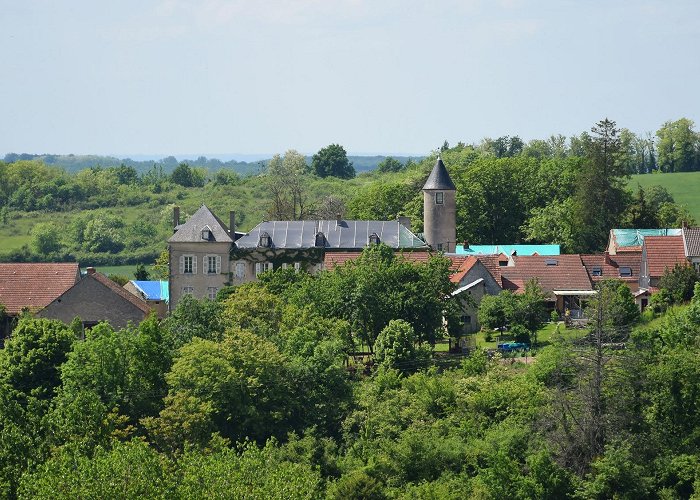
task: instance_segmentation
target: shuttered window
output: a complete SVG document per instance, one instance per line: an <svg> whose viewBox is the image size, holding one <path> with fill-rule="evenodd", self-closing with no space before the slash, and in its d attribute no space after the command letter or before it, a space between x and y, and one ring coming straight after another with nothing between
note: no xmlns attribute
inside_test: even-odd
<svg viewBox="0 0 700 500"><path fill-rule="evenodd" d="M180 258L180 274L197 274L197 261L193 255L182 255Z"/></svg>
<svg viewBox="0 0 700 500"><path fill-rule="evenodd" d="M220 274L221 270L221 257L216 255L208 255L203 258L203 269L205 269L207 274Z"/></svg>

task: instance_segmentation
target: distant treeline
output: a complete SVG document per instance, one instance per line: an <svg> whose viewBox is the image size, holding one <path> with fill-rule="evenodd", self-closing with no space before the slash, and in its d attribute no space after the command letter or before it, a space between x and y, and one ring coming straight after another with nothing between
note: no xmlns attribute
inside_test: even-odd
<svg viewBox="0 0 700 500"><path fill-rule="evenodd" d="M48 165L65 169L68 173L74 173L88 168L101 167L105 168L123 165L134 168L141 175L151 170L154 166L161 167L165 173L170 173L175 170L180 163L186 163L192 167L204 168L213 173L225 169L231 169L241 176L260 174L271 159L248 162L232 160L224 161L219 159L200 156L195 159L179 158L168 156L158 160L134 160L130 158L118 158L113 156L91 155L73 155L14 153L7 153L3 160L6 164L24 160L39 160ZM348 156L356 171L361 172L374 170L387 156ZM405 164L409 159L420 161L423 157L414 157L394 156L395 159ZM306 156L307 163L311 164L312 156Z"/></svg>

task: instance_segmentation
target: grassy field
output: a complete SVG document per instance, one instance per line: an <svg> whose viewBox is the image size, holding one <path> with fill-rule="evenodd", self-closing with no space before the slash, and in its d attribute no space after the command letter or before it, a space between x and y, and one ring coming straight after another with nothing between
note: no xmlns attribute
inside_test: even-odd
<svg viewBox="0 0 700 500"><path fill-rule="evenodd" d="M638 175L633 175L628 185L634 191L638 185L645 189L654 185L658 185L665 188L673 197L675 202L685 206L696 220L700 223L700 172L683 172L679 173L652 174Z"/></svg>

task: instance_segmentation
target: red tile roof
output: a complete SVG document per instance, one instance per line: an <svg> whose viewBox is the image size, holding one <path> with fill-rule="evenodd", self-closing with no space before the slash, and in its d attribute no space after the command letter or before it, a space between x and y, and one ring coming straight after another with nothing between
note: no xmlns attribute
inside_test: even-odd
<svg viewBox="0 0 700 500"><path fill-rule="evenodd" d="M661 277L666 269L672 269L677 263L682 264L687 264L685 257L685 251L682 234L681 236L647 236L644 241L644 246L646 249L646 258L650 277Z"/></svg>
<svg viewBox="0 0 700 500"><path fill-rule="evenodd" d="M592 282L596 283L605 279L618 279L625 282L634 294L639 288L639 281L641 266L641 252L623 252L625 253L613 255L599 254L595 255L591 254L584 254L580 256L585 267ZM629 267L631 271L631 276L621 276L620 272L622 267ZM600 274L593 273L595 268L600 268Z"/></svg>
<svg viewBox="0 0 700 500"><path fill-rule="evenodd" d="M43 308L76 283L79 279L79 267L77 263L0 263L0 301L5 307L7 314L14 315L19 313L26 307L31 311L36 311Z"/></svg>
<svg viewBox="0 0 700 500"><path fill-rule="evenodd" d="M545 293L557 290L568 290L587 291L592 290L592 284L587 272L579 255L536 256L513 256L514 266L499 267L503 282L503 287L518 292L522 290L527 282L536 278ZM547 262L553 262L553 265L547 265Z"/></svg>
<svg viewBox="0 0 700 500"><path fill-rule="evenodd" d="M454 283L459 283L478 261L478 259L474 256L467 256L467 258L463 260L456 271L451 275L450 280ZM452 264L456 263L454 260Z"/></svg>
<svg viewBox="0 0 700 500"><path fill-rule="evenodd" d="M502 267L499 263L503 261L502 255L480 255L476 257L486 268L500 287L503 288L503 282L501 272Z"/></svg>

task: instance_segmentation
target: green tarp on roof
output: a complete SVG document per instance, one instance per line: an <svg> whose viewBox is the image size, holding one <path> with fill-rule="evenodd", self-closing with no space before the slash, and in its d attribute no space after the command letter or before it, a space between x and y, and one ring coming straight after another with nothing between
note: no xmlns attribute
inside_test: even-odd
<svg viewBox="0 0 700 500"><path fill-rule="evenodd" d="M613 229L612 231L614 240L617 247L627 247L642 246L645 236L678 236L682 234L682 229L666 229Z"/></svg>

